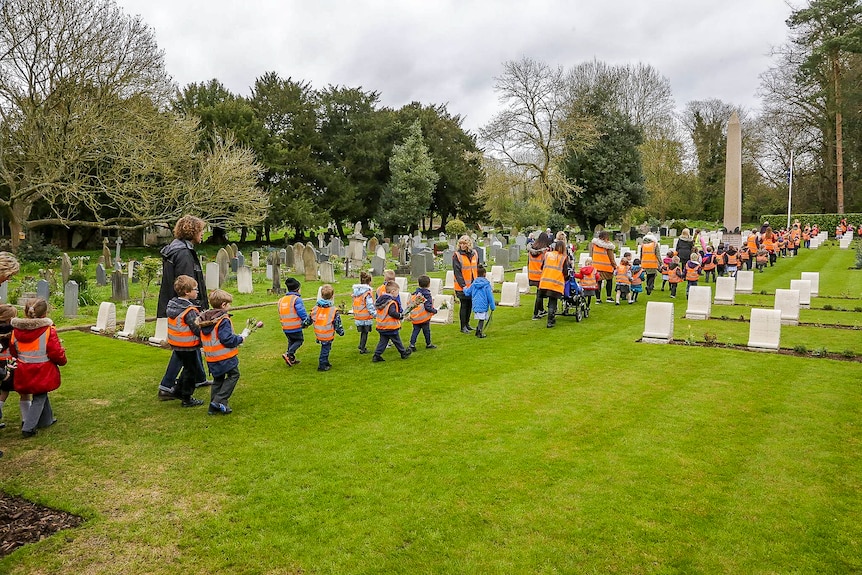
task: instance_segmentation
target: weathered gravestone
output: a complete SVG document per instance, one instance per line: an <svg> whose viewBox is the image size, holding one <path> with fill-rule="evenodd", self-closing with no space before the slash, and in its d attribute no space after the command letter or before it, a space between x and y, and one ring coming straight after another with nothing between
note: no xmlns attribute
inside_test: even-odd
<svg viewBox="0 0 862 575"><path fill-rule="evenodd" d="M253 268L258 268L260 264L260 252L256 250L251 252L251 263Z"/></svg>
<svg viewBox="0 0 862 575"><path fill-rule="evenodd" d="M127 275L129 283L137 283L139 280L135 274L136 264L137 262L134 260L130 260L127 265Z"/></svg>
<svg viewBox="0 0 862 575"><path fill-rule="evenodd" d="M316 255L313 247L309 242L303 250L302 257L304 272L304 277L306 281L315 281L318 279Z"/></svg>
<svg viewBox="0 0 862 575"><path fill-rule="evenodd" d="M36 291L37 297L45 300L49 302L50 290L50 285L48 281L42 279L37 282Z"/></svg>
<svg viewBox="0 0 862 575"><path fill-rule="evenodd" d="M386 260L375 255L372 259L371 264L371 270L372 276L382 276L386 264Z"/></svg>
<svg viewBox="0 0 862 575"><path fill-rule="evenodd" d="M63 253L61 260L61 272L62 282L64 286L69 280L71 274L72 268L72 264L70 259L67 253Z"/></svg>
<svg viewBox="0 0 862 575"><path fill-rule="evenodd" d="M497 248L495 252L495 263L500 266L504 268L504 269L509 266L509 251L505 248Z"/></svg>
<svg viewBox="0 0 862 575"><path fill-rule="evenodd" d="M231 272L235 273L238 271L239 265L239 261L237 257L234 257L230 259L230 268Z"/></svg>
<svg viewBox="0 0 862 575"><path fill-rule="evenodd" d="M116 302L126 302L129 298L127 276L121 272L115 270L112 274L111 278L112 290L112 295L111 299Z"/></svg>
<svg viewBox="0 0 862 575"><path fill-rule="evenodd" d="M214 262L210 262L206 264L205 279L206 286L210 289L217 289L221 287L220 278L220 267L218 263Z"/></svg>
<svg viewBox="0 0 862 575"><path fill-rule="evenodd" d="M295 268L295 256L294 252L292 248L284 249L285 260L284 265L288 268Z"/></svg>
<svg viewBox="0 0 862 575"><path fill-rule="evenodd" d="M108 238L103 238L103 249L102 256L103 262L107 270L108 269L113 267L113 265L109 249L108 246Z"/></svg>
<svg viewBox="0 0 862 575"><path fill-rule="evenodd" d="M426 274L436 271L435 262L435 257L433 251L426 249L423 253L425 260L425 266Z"/></svg>
<svg viewBox="0 0 862 575"><path fill-rule="evenodd" d="M333 264L328 261L319 263L320 281L326 283L333 283L336 281L334 271Z"/></svg>
<svg viewBox="0 0 862 575"><path fill-rule="evenodd" d="M372 237L368 242L368 252L372 254L375 254L379 245L378 241L376 237ZM383 257L385 258L385 253Z"/></svg>
<svg viewBox="0 0 862 575"><path fill-rule="evenodd" d="M271 272L271 287L269 293L278 294L282 293L280 274L280 257L277 251L271 251L267 260L267 265Z"/></svg>
<svg viewBox="0 0 862 575"><path fill-rule="evenodd" d="M304 261L302 256L305 246L306 245L299 243L294 244L292 249L294 257L294 263L295 271L299 274L304 274L305 272Z"/></svg>
<svg viewBox="0 0 862 575"><path fill-rule="evenodd" d="M417 256L412 258L410 268L411 272L411 276L415 279L422 275L426 274L426 261L424 257Z"/></svg>
<svg viewBox="0 0 862 575"><path fill-rule="evenodd" d="M247 266L242 266L238 268L237 275L237 291L241 294L249 294L253 293L253 282L251 269Z"/></svg>
<svg viewBox="0 0 862 575"><path fill-rule="evenodd" d="M78 317L78 307L79 287L76 281L70 280L64 286L64 317L73 318Z"/></svg>
<svg viewBox="0 0 862 575"><path fill-rule="evenodd" d="M231 259L227 249L223 248L220 248L216 257L216 261L219 267L219 286L224 286L230 270L230 261Z"/></svg>

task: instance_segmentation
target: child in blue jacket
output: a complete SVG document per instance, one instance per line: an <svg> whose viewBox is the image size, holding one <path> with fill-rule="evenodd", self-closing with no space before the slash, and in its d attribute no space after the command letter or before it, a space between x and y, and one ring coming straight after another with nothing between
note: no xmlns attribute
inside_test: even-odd
<svg viewBox="0 0 862 575"><path fill-rule="evenodd" d="M484 328L485 322L488 318L490 312L496 309L491 283L486 279L486 268L482 265L478 265L477 270L477 277L464 291L465 296L472 298L472 308L474 313L474 317L478 320L478 324L475 334L477 338L485 338Z"/></svg>
<svg viewBox="0 0 862 575"><path fill-rule="evenodd" d="M213 382L211 389L211 398L208 411L208 415L226 415L233 412L228 403L241 375L238 368L238 348L250 334L250 330L246 329L239 335L235 334L229 314L233 298L229 293L216 288L209 295L209 304L213 307L197 317L196 323L200 331L200 336L205 356Z"/></svg>

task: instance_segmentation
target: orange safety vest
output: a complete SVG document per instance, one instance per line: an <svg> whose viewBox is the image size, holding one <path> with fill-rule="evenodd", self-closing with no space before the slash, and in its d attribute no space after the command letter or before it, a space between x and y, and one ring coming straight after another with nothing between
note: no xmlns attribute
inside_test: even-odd
<svg viewBox="0 0 862 575"><path fill-rule="evenodd" d="M376 291L376 297L380 297L382 295L386 293L386 286L384 281L384 284L378 287Z"/></svg>
<svg viewBox="0 0 862 575"><path fill-rule="evenodd" d="M45 330L38 338L30 342L26 342L16 339L13 334L10 345L15 345L17 350L18 361L25 364L35 364L46 363L50 361L47 354L47 349L48 333L52 328Z"/></svg>
<svg viewBox="0 0 862 575"><path fill-rule="evenodd" d="M530 254L528 261L528 280L532 282L538 282L541 280L542 272L542 267L545 254L544 252L536 256Z"/></svg>
<svg viewBox="0 0 862 575"><path fill-rule="evenodd" d="M10 350L11 350L11 339L10 337L10 342L7 347L0 351L0 361L7 361L11 359L13 357Z"/></svg>
<svg viewBox="0 0 862 575"><path fill-rule="evenodd" d="M638 286L642 285L642 281L643 269L642 269L637 272L632 271L631 284L633 286Z"/></svg>
<svg viewBox="0 0 862 575"><path fill-rule="evenodd" d="M413 324L421 324L431 320L432 314L426 310L424 304L417 305L411 310L409 315L410 319ZM416 304L420 298L416 297L422 294L413 293L410 298L410 305Z"/></svg>
<svg viewBox="0 0 862 575"><path fill-rule="evenodd" d="M641 266L645 269L659 269L659 261L657 251L658 244L654 242L651 242L642 244L641 248Z"/></svg>
<svg viewBox="0 0 862 575"><path fill-rule="evenodd" d="M747 250L740 250L738 253L739 260L742 261L747 261L750 259L752 252L751 252Z"/></svg>
<svg viewBox="0 0 862 575"><path fill-rule="evenodd" d="M668 279L669 283L682 283L683 278L680 274L680 268L679 267L668 270Z"/></svg>
<svg viewBox="0 0 862 575"><path fill-rule="evenodd" d="M776 247L774 236L765 237L762 242L764 248L769 252L774 252Z"/></svg>
<svg viewBox="0 0 862 575"><path fill-rule="evenodd" d="M170 346L190 349L198 347L200 339L194 333L185 321L186 315L193 309L198 311L198 307L190 306L184 310L179 316L172 318L168 317L168 342Z"/></svg>
<svg viewBox="0 0 862 575"><path fill-rule="evenodd" d="M223 321L229 322L232 328L232 322L229 317L223 316L214 327L212 331L208 334L201 332L201 342L206 361L209 363L213 363L235 357L238 353L238 347L229 348L223 345L218 336L218 330Z"/></svg>
<svg viewBox="0 0 862 575"><path fill-rule="evenodd" d="M630 279L627 274L629 268L625 263L620 263L617 268L615 274L615 279L618 285L630 285L631 283Z"/></svg>
<svg viewBox="0 0 862 575"><path fill-rule="evenodd" d="M591 242L590 245L590 256L593 261L593 265L599 272L612 272L614 271L607 248L603 248Z"/></svg>
<svg viewBox="0 0 862 575"><path fill-rule="evenodd" d="M364 292L361 294L353 297L353 311L354 321L359 320L361 321L374 319L371 312L366 305L366 299L370 296L370 292Z"/></svg>
<svg viewBox="0 0 862 575"><path fill-rule="evenodd" d="M564 293L565 287L565 279L563 273L563 267L568 256L555 251L545 254L543 269L539 285L539 289L551 291L558 293Z"/></svg>
<svg viewBox="0 0 862 575"><path fill-rule="evenodd" d="M725 265L726 261L726 252L722 252L720 253L715 254L713 258L716 264L716 265L721 266Z"/></svg>
<svg viewBox="0 0 862 575"><path fill-rule="evenodd" d="M757 237L753 234L748 236L747 241L747 246L750 253L756 253L757 249Z"/></svg>
<svg viewBox="0 0 862 575"><path fill-rule="evenodd" d="M738 255L736 254L727 254L727 265L732 266L738 266Z"/></svg>
<svg viewBox="0 0 862 575"><path fill-rule="evenodd" d="M335 307L323 307L315 306L312 310L311 314L313 318L313 327L317 341L332 341L335 335L334 322L336 311Z"/></svg>
<svg viewBox="0 0 862 575"><path fill-rule="evenodd" d="M699 277L699 267L697 266L694 267L687 265L685 267L685 279L688 281L698 281Z"/></svg>
<svg viewBox="0 0 862 575"><path fill-rule="evenodd" d="M594 291L598 288L597 273L594 269L591 274L586 274L580 279L580 283L581 287L585 290L590 290Z"/></svg>
<svg viewBox="0 0 862 575"><path fill-rule="evenodd" d="M463 288L456 280L454 283L454 287L455 291L463 291L463 289L470 286L473 280L477 277L478 261L478 252L473 251L471 257L458 252L454 255L459 258L461 265L461 274L465 282L465 286Z"/></svg>
<svg viewBox="0 0 862 575"><path fill-rule="evenodd" d="M397 303L393 300L388 302L382 309L377 309L377 318L376 329L379 331L384 331L397 330L401 328L401 322L400 318L396 318L389 315L389 308Z"/></svg>
<svg viewBox="0 0 862 575"><path fill-rule="evenodd" d="M768 254L759 254L759 252L756 256L756 262L759 263L767 263L768 261Z"/></svg>
<svg viewBox="0 0 862 575"><path fill-rule="evenodd" d="M295 302L298 296L294 294L289 294L279 299L278 306L280 320L283 331L292 331L302 328L302 321L295 309Z"/></svg>
<svg viewBox="0 0 862 575"><path fill-rule="evenodd" d="M715 269L716 265L715 260L715 256L708 257L704 255L704 260L705 260L702 264L702 271L710 271Z"/></svg>

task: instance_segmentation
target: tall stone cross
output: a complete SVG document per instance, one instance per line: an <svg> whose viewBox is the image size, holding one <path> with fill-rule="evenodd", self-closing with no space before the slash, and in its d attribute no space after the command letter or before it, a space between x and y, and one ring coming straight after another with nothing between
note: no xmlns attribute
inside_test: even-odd
<svg viewBox="0 0 862 575"><path fill-rule="evenodd" d="M119 261L121 260L120 256L121 246L123 243L122 237L118 235L116 242L115 260Z"/></svg>
<svg viewBox="0 0 862 575"><path fill-rule="evenodd" d="M728 122L727 131L726 164L725 196L724 203L724 227L729 233L738 232L741 227L742 181L741 132L740 122L737 113L733 112Z"/></svg>

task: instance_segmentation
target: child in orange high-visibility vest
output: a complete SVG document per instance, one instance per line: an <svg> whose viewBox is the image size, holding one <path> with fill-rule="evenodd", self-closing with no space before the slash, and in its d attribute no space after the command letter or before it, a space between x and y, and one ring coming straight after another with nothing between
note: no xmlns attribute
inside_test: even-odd
<svg viewBox="0 0 862 575"><path fill-rule="evenodd" d="M320 298L310 314L313 323L316 340L321 347L319 358L318 371L328 371L332 368L329 357L335 333L341 336L345 334L339 312L333 305L334 288L329 284L324 284L320 290Z"/></svg>
<svg viewBox="0 0 862 575"><path fill-rule="evenodd" d="M360 283L352 285L352 306L354 322L356 329L359 333L360 338L358 347L360 355L369 353L367 346L367 339L373 327L375 313L374 302L375 300L374 291L371 286L372 278L370 273L364 271L360 273Z"/></svg>
<svg viewBox="0 0 862 575"><path fill-rule="evenodd" d="M670 278L669 267L673 260L674 254L673 250L668 250L665 255L662 259L662 265L660 269L662 277L662 284L661 291L664 291L665 287L669 282Z"/></svg>
<svg viewBox="0 0 862 575"><path fill-rule="evenodd" d="M168 301L166 310L168 321L168 343L180 361L183 367L176 389L174 393L182 400L181 407L194 407L203 405L203 401L192 397L195 387L195 383L206 379L200 360L200 348L199 329L196 322L200 309L193 300L198 301L198 282L190 276L180 274L174 282L174 289L177 296Z"/></svg>
<svg viewBox="0 0 862 575"><path fill-rule="evenodd" d="M402 312L399 296L399 285L394 281L385 283L386 293L378 297L375 303L376 317L377 321L376 326L380 338L371 362L380 362L385 361L382 355L390 341L400 354L402 359L407 359L412 352L403 346L400 335Z"/></svg>
<svg viewBox="0 0 862 575"><path fill-rule="evenodd" d="M632 304L637 301L639 293L643 293L643 282L646 277L646 273L641 266L641 260L638 258L634 258L631 269L631 297L628 304Z"/></svg>
<svg viewBox="0 0 862 575"><path fill-rule="evenodd" d="M770 259L770 254L765 248L761 247L757 252L755 257L756 267L757 270L762 273Z"/></svg>
<svg viewBox="0 0 862 575"><path fill-rule="evenodd" d="M620 305L621 296L625 296L627 302L632 304L632 299L630 287L631 285L631 265L630 263L631 253L626 252L621 259L614 273L614 278L616 282L615 292L615 305Z"/></svg>
<svg viewBox="0 0 862 575"><path fill-rule="evenodd" d="M423 275L418 278L418 288L411 296L411 300L410 304L413 308L410 312L409 316L413 327L410 339L409 349L412 353L416 351L416 344L420 331L424 336L426 344L426 349L435 349L436 347L431 341L431 334L430 325L431 317L439 311L433 307L433 298L430 291L430 276ZM421 297L423 301L419 303Z"/></svg>
<svg viewBox="0 0 862 575"><path fill-rule="evenodd" d="M288 341L288 347L282 357L288 367L296 366L300 361L295 355L304 342L303 328L310 326L312 321L306 310L300 293L301 285L299 281L289 276L285 281L287 292L278 302L278 312L282 330Z"/></svg>
<svg viewBox="0 0 862 575"><path fill-rule="evenodd" d="M687 283L686 288L686 298L688 298L691 286L697 286L700 274L701 259L699 254L694 251L691 255L690 260L684 265L684 276Z"/></svg>
<svg viewBox="0 0 862 575"><path fill-rule="evenodd" d="M680 261L679 256L673 256L672 260L668 267L668 280L671 298L675 298L678 284L682 282L684 277L684 273L680 265Z"/></svg>
<svg viewBox="0 0 862 575"><path fill-rule="evenodd" d="M240 335L234 332L229 313L233 298L227 291L216 289L210 292L208 299L211 309L204 312L197 318L204 355L213 379L208 415L227 415L233 412L228 403L240 378L238 355L238 348L250 335L252 329L246 328Z"/></svg>

